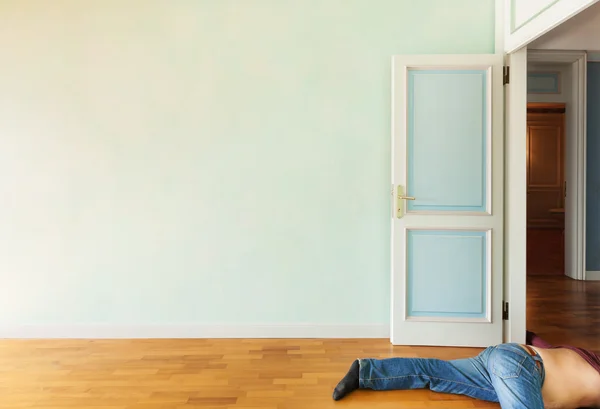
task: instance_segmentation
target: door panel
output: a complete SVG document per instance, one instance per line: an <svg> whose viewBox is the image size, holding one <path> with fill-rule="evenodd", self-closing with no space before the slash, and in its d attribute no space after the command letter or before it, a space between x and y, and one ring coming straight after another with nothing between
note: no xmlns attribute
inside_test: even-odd
<svg viewBox="0 0 600 409"><path fill-rule="evenodd" d="M531 187L547 187L560 188L562 180L560 166L562 154L562 128L559 123L553 126L547 125L546 126L532 125L528 126L529 136L529 150L530 160L529 169L530 173L529 182Z"/></svg>
<svg viewBox="0 0 600 409"><path fill-rule="evenodd" d="M392 267L392 343L408 345L486 346L502 341L503 184L503 124L502 55L431 56L413 55L393 57L393 172Z"/></svg>
<svg viewBox="0 0 600 409"><path fill-rule="evenodd" d="M406 318L414 320L427 316L427 321L445 321L449 319L466 322L473 321L490 321L490 310L487 302L489 298L489 277L490 269L487 262L490 258L489 249L489 230L477 231L411 229L407 229L408 238L407 245L407 307Z"/></svg>
<svg viewBox="0 0 600 409"><path fill-rule="evenodd" d="M599 0L506 0L505 15L505 52L511 53L521 48L575 15L583 11L590 6Z"/></svg>
<svg viewBox="0 0 600 409"><path fill-rule="evenodd" d="M556 4L560 0L529 0L525 1L521 0L512 0L511 5L513 8L511 18L511 30L516 31L542 14L548 9Z"/></svg>
<svg viewBox="0 0 600 409"><path fill-rule="evenodd" d="M445 212L486 212L486 177L489 171L486 167L487 161L487 137L486 86L487 70L426 70L412 69L407 72L408 76L408 116L408 195L417 199L408 203L408 212L430 211Z"/></svg>
<svg viewBox="0 0 600 409"><path fill-rule="evenodd" d="M528 227L541 227L562 228L564 224L561 210L564 206L564 113L529 113L527 128L527 184L528 202L527 209Z"/></svg>

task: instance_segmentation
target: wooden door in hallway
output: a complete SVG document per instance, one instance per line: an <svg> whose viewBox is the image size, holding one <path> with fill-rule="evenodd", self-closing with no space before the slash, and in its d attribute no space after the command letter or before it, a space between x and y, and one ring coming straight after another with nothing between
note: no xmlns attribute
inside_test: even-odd
<svg viewBox="0 0 600 409"><path fill-rule="evenodd" d="M563 228L564 224L562 214L564 210L564 123L565 111L564 104L528 104L527 127L527 221L528 227L557 228Z"/></svg>
<svg viewBox="0 0 600 409"><path fill-rule="evenodd" d="M564 239L565 185L564 160L565 142L565 104L529 103L527 117L527 216L528 238L527 251L528 260L527 267L529 275L564 275Z"/></svg>

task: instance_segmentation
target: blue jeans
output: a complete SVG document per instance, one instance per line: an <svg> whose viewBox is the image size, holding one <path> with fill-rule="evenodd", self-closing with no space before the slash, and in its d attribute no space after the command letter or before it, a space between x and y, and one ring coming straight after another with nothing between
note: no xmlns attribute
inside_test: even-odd
<svg viewBox="0 0 600 409"><path fill-rule="evenodd" d="M506 343L486 348L475 357L455 360L444 360L428 358L408 358L360 359L359 384L360 388L378 390L403 390L428 388L436 392L465 395L476 399L500 403L502 409L544 409L541 391L545 375L542 359L537 354L533 356L526 352L519 344Z"/></svg>

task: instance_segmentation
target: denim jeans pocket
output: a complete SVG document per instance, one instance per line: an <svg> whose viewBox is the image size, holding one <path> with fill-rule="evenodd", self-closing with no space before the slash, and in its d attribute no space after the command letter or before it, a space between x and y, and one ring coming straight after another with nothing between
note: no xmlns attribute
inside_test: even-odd
<svg viewBox="0 0 600 409"><path fill-rule="evenodd" d="M493 374L499 378L503 379L518 378L520 375L525 363L528 358L525 352L521 352L518 347L507 345L499 345L492 354L491 359L491 369Z"/></svg>

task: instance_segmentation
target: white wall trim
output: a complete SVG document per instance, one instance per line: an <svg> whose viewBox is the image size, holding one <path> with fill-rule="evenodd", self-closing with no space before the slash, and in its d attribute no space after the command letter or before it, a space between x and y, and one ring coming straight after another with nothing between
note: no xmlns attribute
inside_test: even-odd
<svg viewBox="0 0 600 409"><path fill-rule="evenodd" d="M544 50L528 49L528 62L535 62L558 63L572 63L576 62L582 58L587 54L583 51L567 50L556 51L558 50Z"/></svg>
<svg viewBox="0 0 600 409"><path fill-rule="evenodd" d="M577 119L578 139L577 166L578 167L577 174L577 227L576 234L578 245L577 261L578 265L577 277L581 280L586 280L586 223L587 161L587 54L583 51L582 54L572 66L573 75L576 76L573 83L577 84L578 90L576 101L578 105L577 111L578 115Z"/></svg>
<svg viewBox="0 0 600 409"><path fill-rule="evenodd" d="M39 325L12 325L0 326L0 339L63 339L67 338L80 339L93 339L179 338L348 338L390 338L389 324L360 324L356 325L324 324L248 324L236 325L228 324L222 325L214 324L204 325L200 324L146 325L108 325L98 324L50 325L43 324Z"/></svg>
<svg viewBox="0 0 600 409"><path fill-rule="evenodd" d="M505 0L495 0L495 48L494 53L505 55L505 28L504 24L506 20L505 11Z"/></svg>
<svg viewBox="0 0 600 409"><path fill-rule="evenodd" d="M586 274L586 280L589 281L600 281L600 271L587 271Z"/></svg>
<svg viewBox="0 0 600 409"><path fill-rule="evenodd" d="M587 61L590 62L600 62L600 51L594 50L587 50Z"/></svg>

